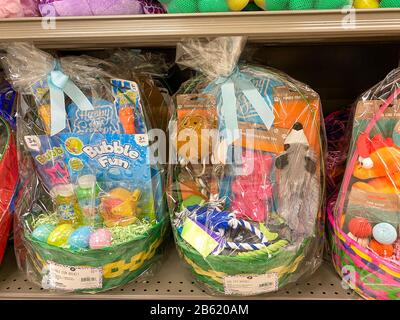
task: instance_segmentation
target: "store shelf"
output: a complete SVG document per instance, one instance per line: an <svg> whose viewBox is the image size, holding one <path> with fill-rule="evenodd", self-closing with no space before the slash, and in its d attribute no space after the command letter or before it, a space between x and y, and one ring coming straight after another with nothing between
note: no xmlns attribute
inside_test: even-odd
<svg viewBox="0 0 400 320"><path fill-rule="evenodd" d="M183 37L230 35L247 35L251 41L268 42L308 42L386 39L400 39L400 9L382 9L378 10L364 10L349 12L337 10L296 12L292 11L270 12L215 13L203 14L114 16L110 17L71 17L57 18L53 29L48 29L49 21L40 18L6 19L0 20L0 43L7 41L33 41L39 46L51 48L105 47L120 45L125 46L166 46L173 45ZM353 21L354 25L348 24Z"/></svg>
<svg viewBox="0 0 400 320"><path fill-rule="evenodd" d="M28 282L25 277L17 268L14 255L10 247L3 264L0 268L0 299L161 299L166 300L175 299L180 300L191 299L195 300L202 299L213 299L218 298L209 296L195 285L188 271L184 268L179 260L174 248L170 249L160 271L156 273L154 277L146 281L130 283L124 287L113 290L102 294L91 295L53 294L45 291ZM353 292L342 288L340 280L329 263L325 262L316 274L309 279L301 283L292 286L279 292L256 298L259 299L359 299L357 295Z"/></svg>

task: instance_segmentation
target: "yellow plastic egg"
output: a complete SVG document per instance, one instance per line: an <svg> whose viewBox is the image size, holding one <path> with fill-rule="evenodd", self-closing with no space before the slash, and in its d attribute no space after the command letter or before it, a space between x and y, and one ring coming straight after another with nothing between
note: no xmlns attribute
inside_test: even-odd
<svg viewBox="0 0 400 320"><path fill-rule="evenodd" d="M354 4L353 4L355 8L360 9L367 9L378 8L380 7L379 2L378 0L354 0Z"/></svg>
<svg viewBox="0 0 400 320"><path fill-rule="evenodd" d="M248 5L249 1L250 0L228 0L228 5L231 11L240 11L242 10Z"/></svg>
<svg viewBox="0 0 400 320"><path fill-rule="evenodd" d="M65 245L67 242L71 234L73 233L74 229L72 225L70 224L63 224L58 226L50 233L50 234L47 241L48 244L59 247Z"/></svg>

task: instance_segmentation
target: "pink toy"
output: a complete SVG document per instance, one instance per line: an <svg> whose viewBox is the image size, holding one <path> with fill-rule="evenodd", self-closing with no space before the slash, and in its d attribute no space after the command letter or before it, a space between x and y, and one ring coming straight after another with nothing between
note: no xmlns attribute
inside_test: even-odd
<svg viewBox="0 0 400 320"><path fill-rule="evenodd" d="M233 211L239 219L249 219L258 222L266 221L268 210L268 201L272 196L272 185L269 177L272 164L272 156L258 152L257 153L248 150L243 152L242 157L243 164L242 167L242 175L236 177L232 184L233 197L232 206Z"/></svg>
<svg viewBox="0 0 400 320"><path fill-rule="evenodd" d="M38 16L39 14L38 9L38 5L36 0L0 0L0 18L10 18L28 16Z"/></svg>
<svg viewBox="0 0 400 320"><path fill-rule="evenodd" d="M112 235L110 231L106 229L97 229L90 237L89 244L91 249L100 249L111 245L112 239Z"/></svg>
<svg viewBox="0 0 400 320"><path fill-rule="evenodd" d="M40 11L43 16L90 16L113 15L128 15L148 13L165 13L165 9L155 0L39 0L39 7Z"/></svg>

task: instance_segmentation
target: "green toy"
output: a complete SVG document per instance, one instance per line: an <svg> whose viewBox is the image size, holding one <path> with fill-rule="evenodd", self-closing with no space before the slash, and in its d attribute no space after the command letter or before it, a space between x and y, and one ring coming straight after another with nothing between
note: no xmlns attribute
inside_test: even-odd
<svg viewBox="0 0 400 320"><path fill-rule="evenodd" d="M380 5L382 9L383 8L400 8L400 0L382 0Z"/></svg>
<svg viewBox="0 0 400 320"><path fill-rule="evenodd" d="M339 9L352 4L353 0L158 0L165 5L169 13L185 13L208 12L250 11L263 10L269 11L286 10L306 10L319 9L323 10L328 9ZM400 7L400 0L382 0L382 7Z"/></svg>

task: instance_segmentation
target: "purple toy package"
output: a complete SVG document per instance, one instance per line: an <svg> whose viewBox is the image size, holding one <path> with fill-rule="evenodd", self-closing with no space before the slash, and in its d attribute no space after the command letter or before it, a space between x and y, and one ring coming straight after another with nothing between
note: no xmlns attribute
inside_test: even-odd
<svg viewBox="0 0 400 320"><path fill-rule="evenodd" d="M161 13L165 13L164 7L156 1L152 0L39 0L39 9L43 17L44 16L92 16L115 15L151 14Z"/></svg>

